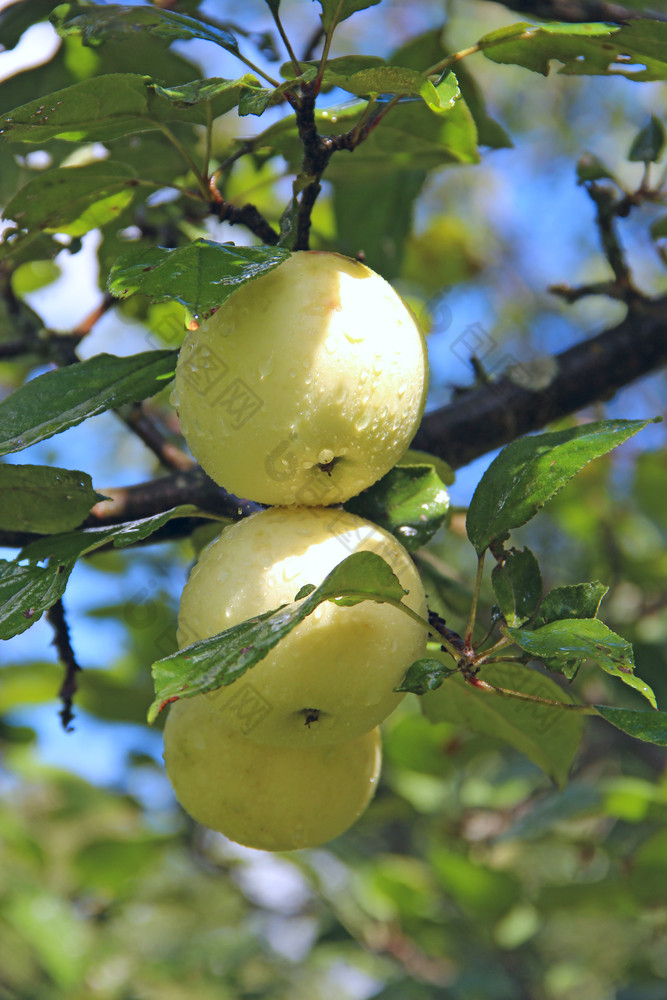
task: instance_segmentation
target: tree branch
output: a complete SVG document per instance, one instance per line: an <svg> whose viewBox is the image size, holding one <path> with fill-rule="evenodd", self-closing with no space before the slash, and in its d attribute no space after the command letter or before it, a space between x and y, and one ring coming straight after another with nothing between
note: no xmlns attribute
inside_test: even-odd
<svg viewBox="0 0 667 1000"><path fill-rule="evenodd" d="M548 386L535 391L520 384L507 373L486 385L466 391L448 405L425 416L412 446L443 458L455 468L463 466L489 451L506 444L521 435L541 428L553 421L571 414L597 401L610 399L618 390L667 362L667 297L635 302L618 325L553 357L554 374Z"/></svg>
<svg viewBox="0 0 667 1000"><path fill-rule="evenodd" d="M216 185L215 174L210 183L210 189L212 196L211 211L221 222L226 221L233 225L243 225L266 245L277 245L279 241L279 235L273 228L267 220L259 211L255 205L247 203L240 207L232 205L224 200Z"/></svg>
<svg viewBox="0 0 667 1000"><path fill-rule="evenodd" d="M621 4L606 2L602 0L492 0L512 10L542 19L575 23L606 22L621 24L637 19L646 19L667 21L667 15L650 9L640 10L629 8Z"/></svg>
<svg viewBox="0 0 667 1000"><path fill-rule="evenodd" d="M548 386L535 390L528 389L509 373L478 387L465 391L451 403L425 416L412 445L444 459L455 468L463 467L478 457L515 439L601 400L608 400L621 388L667 363L667 296L655 300L640 300L633 303L626 316L618 325L587 340L552 358L554 374ZM192 504L211 514L236 520L262 509L260 504L237 498L216 484L196 465L190 470L173 473L138 485L102 490L111 500L96 504L82 527L112 525L153 515L183 504ZM22 532L0 531L0 547L21 548L39 536ZM179 519L165 526L165 531L151 536L152 541L179 536L188 528Z"/></svg>
<svg viewBox="0 0 667 1000"><path fill-rule="evenodd" d="M78 687L77 680L77 675L82 669L78 663L71 643L62 600L61 598L46 611L46 616L54 632L53 644L57 650L58 656L65 669L65 676L58 694L64 705L59 714L61 718L63 727L66 732L72 731L71 723L74 717L73 708L73 699Z"/></svg>
<svg viewBox="0 0 667 1000"><path fill-rule="evenodd" d="M178 472L133 486L117 488L105 488L100 491L112 501L101 501L93 507L82 527L100 527L143 518L185 504L191 504L213 515L237 520L263 509L262 505L238 498L213 482L198 465L186 471Z"/></svg>

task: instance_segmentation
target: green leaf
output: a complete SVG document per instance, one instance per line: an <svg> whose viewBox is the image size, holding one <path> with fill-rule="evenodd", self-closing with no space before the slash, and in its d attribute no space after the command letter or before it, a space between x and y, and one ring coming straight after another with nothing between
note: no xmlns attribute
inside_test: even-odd
<svg viewBox="0 0 667 1000"><path fill-rule="evenodd" d="M63 233L75 236L80 236L115 219L132 200L137 182L134 170L123 163L107 160L78 167L59 168L39 175L18 191L3 211L3 218L13 220L22 228L30 230L40 229L50 233Z"/></svg>
<svg viewBox="0 0 667 1000"><path fill-rule="evenodd" d="M234 36L228 29L216 27L186 15L150 6L127 6L116 4L101 4L64 3L55 8L50 19L59 34L64 37L74 34L80 35L83 43L92 46L99 45L109 40L121 40L136 33L137 29L144 29L152 35L169 41L198 39L212 42L238 55L238 45Z"/></svg>
<svg viewBox="0 0 667 1000"><path fill-rule="evenodd" d="M33 563L48 560L61 565L72 563L81 556L110 543L116 548L124 548L146 539L174 518L193 517L212 518L210 514L190 505L182 505L148 517L107 527L89 528L62 534L58 534L36 540L25 547L20 554L20 561L27 560Z"/></svg>
<svg viewBox="0 0 667 1000"><path fill-rule="evenodd" d="M108 287L112 295L122 299L137 293L145 294L153 301L177 300L195 317L204 318L223 303L240 285L276 267L290 256L288 249L267 246L241 247L198 239L178 249L138 248L129 252L117 260L110 273Z"/></svg>
<svg viewBox="0 0 667 1000"><path fill-rule="evenodd" d="M443 105L441 96L434 85L424 74L412 69L399 66L382 65L361 69L351 73L342 72L329 63L325 72L324 81L328 85L339 88L359 96L376 97L380 95L412 95L421 97L430 108L439 110ZM333 61L340 64L341 60Z"/></svg>
<svg viewBox="0 0 667 1000"><path fill-rule="evenodd" d="M56 563L43 568L32 565L24 566L15 561L0 560L0 639L8 639L25 631L41 617L42 613L54 604L64 593L74 562L62 565Z"/></svg>
<svg viewBox="0 0 667 1000"><path fill-rule="evenodd" d="M272 13L277 14L280 6L280 0L265 0Z"/></svg>
<svg viewBox="0 0 667 1000"><path fill-rule="evenodd" d="M545 24L538 26L525 23L516 24L484 36L480 43L487 58L495 62L516 64L544 75L548 74L550 61L554 59L562 63L558 73L569 75L620 75L639 81L667 79L667 24L646 19L632 22L631 26L620 28L600 23L588 24Z"/></svg>
<svg viewBox="0 0 667 1000"><path fill-rule="evenodd" d="M575 668L586 660L590 660L609 674L621 680L644 696L655 709L656 705L655 696L649 685L634 675L634 658L631 644L608 628L603 622L594 619L564 619L550 622L533 631L515 628L503 627L501 631L532 656L543 661L550 669L562 671L571 677Z"/></svg>
<svg viewBox="0 0 667 1000"><path fill-rule="evenodd" d="M34 24L46 19L53 7L52 0L33 0L29 3L14 3L4 9L0 15L0 50L11 50L16 46L24 32Z"/></svg>
<svg viewBox="0 0 667 1000"><path fill-rule="evenodd" d="M453 722L476 732L503 740L525 754L560 785L564 785L581 739L582 719L576 711L515 699L475 688L459 674L448 679L438 691L425 694L421 700L422 710L432 722ZM532 669L512 663L485 664L479 676L494 686L564 703L572 703L572 698L551 679Z"/></svg>
<svg viewBox="0 0 667 1000"><path fill-rule="evenodd" d="M556 59L566 65L575 61L591 63L601 69L608 65L611 57L605 55L599 43L609 44L609 36L618 31L617 27L603 23L585 24L555 23L540 25L520 22L492 32L482 37L478 43L485 56L494 62L518 65L546 76L549 72L551 59Z"/></svg>
<svg viewBox="0 0 667 1000"><path fill-rule="evenodd" d="M8 141L43 143L54 138L69 141L110 141L129 134L157 129L163 123L178 121L205 124L210 116L216 117L225 113L237 105L246 91L260 88L256 78L250 73L236 80L213 78L171 86L163 86L144 76L132 73L110 73L82 81L29 102L0 117L0 133Z"/></svg>
<svg viewBox="0 0 667 1000"><path fill-rule="evenodd" d="M88 79L25 104L0 117L0 133L6 140L41 143L56 137L70 141L106 141L130 132L156 127L149 117L148 91L144 77L133 73L114 73Z"/></svg>
<svg viewBox="0 0 667 1000"><path fill-rule="evenodd" d="M334 156L327 169L327 179L332 182L364 179L374 181L383 176L419 172L452 163L477 163L479 159L476 127L469 110L461 97L456 77L450 72L437 87L440 107L436 110L420 101L397 105L354 152L354 156L341 160ZM287 116L263 132L255 141L255 148L263 154L284 156L293 169L300 170L302 151L294 116ZM334 135L354 127L367 107L366 101L316 112L317 127L322 135Z"/></svg>
<svg viewBox="0 0 667 1000"><path fill-rule="evenodd" d="M667 237L667 214L659 217L650 225L650 232L653 240L659 240Z"/></svg>
<svg viewBox="0 0 667 1000"><path fill-rule="evenodd" d="M458 672L458 669L445 666L439 659L427 657L414 662L408 670L400 684L394 690L398 692L405 692L412 693L422 696L425 692L435 690L440 687L447 678Z"/></svg>
<svg viewBox="0 0 667 1000"><path fill-rule="evenodd" d="M438 456L432 455L427 452L417 449L409 448L397 463L398 467L427 465L433 468L444 485L450 486L455 482L456 476L454 470L445 460Z"/></svg>
<svg viewBox="0 0 667 1000"><path fill-rule="evenodd" d="M281 102L285 94L296 89L303 83L313 79L317 74L316 67L309 67L308 71L298 77L290 79L272 90L252 85L250 76L244 78L245 85L238 103L238 112L240 116L245 116L250 114L258 116L264 113L267 108Z"/></svg>
<svg viewBox="0 0 667 1000"><path fill-rule="evenodd" d="M328 33L336 24L341 22L357 12L378 4L381 0L318 0L322 9L321 19L324 30Z"/></svg>
<svg viewBox="0 0 667 1000"><path fill-rule="evenodd" d="M205 125L209 118L219 117L238 105L264 93L256 77L249 73L242 77L232 80L220 78L197 79L183 84L171 86L163 86L150 80L146 80L151 118L157 121L168 122L178 120Z"/></svg>
<svg viewBox="0 0 667 1000"><path fill-rule="evenodd" d="M445 486L432 465L419 464L415 465L398 465L372 486L345 503L346 509L379 525L399 539L408 551L414 551L429 541L445 521L449 508L449 496Z"/></svg>
<svg viewBox="0 0 667 1000"><path fill-rule="evenodd" d="M655 162L659 160L665 144L665 130L663 124L656 116L652 115L648 124L639 131L630 148L628 155L628 160L634 162Z"/></svg>
<svg viewBox="0 0 667 1000"><path fill-rule="evenodd" d="M0 529L46 533L69 531L82 522L94 504L105 498L93 490L91 479L87 473L43 466L0 464Z"/></svg>
<svg viewBox="0 0 667 1000"><path fill-rule="evenodd" d="M531 628L536 629L550 622L565 619L591 619L597 617L601 601L608 591L608 587L598 581L593 581L585 583L556 587L547 594L540 605L538 613L534 620L529 624Z"/></svg>
<svg viewBox="0 0 667 1000"><path fill-rule="evenodd" d="M530 549L526 548L520 550L513 548L504 553L503 562L495 565L492 571L492 584L499 608L509 626L520 625L528 619L537 606L542 595L542 580L539 565Z"/></svg>
<svg viewBox="0 0 667 1000"><path fill-rule="evenodd" d="M578 161L576 170L578 182L581 183L605 179L613 179L613 175L606 166L595 154L589 153L584 153Z"/></svg>
<svg viewBox="0 0 667 1000"><path fill-rule="evenodd" d="M232 683L263 658L286 635L327 599L343 606L351 606L365 600L384 601L406 609L401 600L405 593L389 566L380 556L371 552L359 552L347 557L329 573L321 585L301 599L272 611L268 611L236 625L217 635L194 643L174 654L154 663L152 669L155 684L156 698L149 710L148 721L153 722L166 703L207 692Z"/></svg>
<svg viewBox="0 0 667 1000"><path fill-rule="evenodd" d="M667 712L657 712L638 711L615 708L599 705L595 705L598 714L610 723L627 734L641 740L667 747Z"/></svg>
<svg viewBox="0 0 667 1000"><path fill-rule="evenodd" d="M525 523L575 475L590 461L607 453L634 435L651 421L647 420L614 420L592 423L560 431L520 438L503 449L484 474L471 500L466 522L468 537L479 555L494 541L502 542L512 529Z"/></svg>
<svg viewBox="0 0 667 1000"><path fill-rule="evenodd" d="M0 455L22 450L32 444L50 437L108 409L149 397L164 387L164 379L174 374L177 351L152 351L126 357L101 354L81 363L45 373L24 384L0 404Z"/></svg>

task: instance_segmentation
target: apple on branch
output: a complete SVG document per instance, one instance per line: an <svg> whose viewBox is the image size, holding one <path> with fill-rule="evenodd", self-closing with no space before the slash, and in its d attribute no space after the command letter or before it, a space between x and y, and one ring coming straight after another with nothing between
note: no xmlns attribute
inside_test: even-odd
<svg viewBox="0 0 667 1000"><path fill-rule="evenodd" d="M348 829L367 807L376 789L381 765L381 741L378 729L341 744L311 747L307 749L292 747L267 747L230 730L205 696L200 695L171 705L164 733L164 752L166 771L180 804L198 822L248 847L272 851L292 850L324 844Z"/></svg>
<svg viewBox="0 0 667 1000"><path fill-rule="evenodd" d="M203 696L230 728L259 742L279 746L302 747L337 743L357 737L375 727L398 705L403 696L394 691L411 664L425 654L428 630L395 606L366 599L354 606L340 606L328 600L297 625L261 660L236 681ZM179 616L178 640L180 648L221 632L252 617L291 602L305 584L319 585L333 568L354 552L373 551L386 560L406 592L403 602L425 620L428 612L420 577L408 553L394 537L371 522L340 509L305 507L274 508L260 512L229 527L202 552L182 593Z"/></svg>
<svg viewBox="0 0 667 1000"><path fill-rule="evenodd" d="M376 482L402 457L417 429L425 406L427 383L427 354L424 338L412 313L390 285L363 264L335 253L300 250L272 270L240 286L215 313L188 334L179 355L173 399L179 413L183 433L195 458L213 480L234 494L260 503L282 505L327 505L342 502Z"/></svg>

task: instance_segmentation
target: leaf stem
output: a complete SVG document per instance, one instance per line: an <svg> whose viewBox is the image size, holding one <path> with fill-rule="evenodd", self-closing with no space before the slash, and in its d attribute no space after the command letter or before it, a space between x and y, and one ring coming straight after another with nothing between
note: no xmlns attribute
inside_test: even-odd
<svg viewBox="0 0 667 1000"><path fill-rule="evenodd" d="M179 152L196 178L198 187L207 205L210 201L210 193L205 180L187 149L184 145L166 124L152 119L151 121L165 136Z"/></svg>
<svg viewBox="0 0 667 1000"><path fill-rule="evenodd" d="M476 620L477 610L483 575L484 565L486 550L484 550L478 558L477 570L468 622L465 633L464 642L466 649L472 650L472 636Z"/></svg>
<svg viewBox="0 0 667 1000"><path fill-rule="evenodd" d="M513 645L513 640L507 637L503 637L481 655L479 657L475 657L474 661L477 666L487 662L492 655L507 647Z"/></svg>
<svg viewBox="0 0 667 1000"><path fill-rule="evenodd" d="M337 13L333 20L330 28L326 35L317 75L313 87L315 95L319 93L333 37L334 32L337 25L337 18L342 6L342 0L340 0Z"/></svg>
<svg viewBox="0 0 667 1000"><path fill-rule="evenodd" d="M293 68L297 76L301 75L301 69L298 60L284 28L277 9L271 8L271 12L278 31L291 61Z"/></svg>
<svg viewBox="0 0 667 1000"><path fill-rule="evenodd" d="M566 703L522 692L493 685L476 676L469 676L465 679L471 686L500 696L538 704L588 715L597 715L598 713L594 706L575 703Z"/></svg>
<svg viewBox="0 0 667 1000"><path fill-rule="evenodd" d="M465 58L482 50L482 47L479 42L471 46L451 54L439 62L428 68L425 72L425 76L440 75L447 69L448 69L457 62Z"/></svg>
<svg viewBox="0 0 667 1000"><path fill-rule="evenodd" d="M204 162L203 177L207 182L209 179L209 171L211 158L212 140L212 129L213 123L212 106L209 100L206 104L206 118L207 116L205 139Z"/></svg>
<svg viewBox="0 0 667 1000"><path fill-rule="evenodd" d="M257 74L265 80L275 88L280 86L279 82L266 73L250 60L246 57L236 48L234 55Z"/></svg>

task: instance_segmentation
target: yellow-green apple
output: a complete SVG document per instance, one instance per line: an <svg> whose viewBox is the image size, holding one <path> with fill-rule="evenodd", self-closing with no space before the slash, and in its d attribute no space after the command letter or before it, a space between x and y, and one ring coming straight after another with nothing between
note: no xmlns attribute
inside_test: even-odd
<svg viewBox="0 0 667 1000"><path fill-rule="evenodd" d="M384 279L360 263L335 253L303 251L293 253L284 263L237 288L219 309L186 336L178 361L173 400L179 412L182 430L192 453L210 477L232 493L264 504L327 505L344 501L374 483L391 469L407 448L422 418L427 386L427 357L425 340L411 311Z"/></svg>
<svg viewBox="0 0 667 1000"><path fill-rule="evenodd" d="M367 600L349 608L327 601L321 604L239 679L205 695L227 726L259 742L297 747L343 742L372 729L395 708L403 696L394 691L411 663L425 654L427 630L395 606ZM417 570L405 549L393 536L366 520L339 509L307 507L273 508L260 512L229 527L203 551L183 591L179 613L179 647L219 633L251 617L293 601L304 584L318 585L346 556L359 551L374 551L388 562L407 594L403 602L424 619L427 614L425 596Z"/></svg>
<svg viewBox="0 0 667 1000"><path fill-rule="evenodd" d="M185 810L198 822L245 846L272 851L290 850L324 844L349 828L366 808L376 788L381 765L381 743L378 729L341 744L306 748L269 747L229 730L204 695L176 702L171 706L164 734L164 753L166 769L177 798Z"/></svg>

